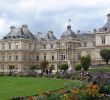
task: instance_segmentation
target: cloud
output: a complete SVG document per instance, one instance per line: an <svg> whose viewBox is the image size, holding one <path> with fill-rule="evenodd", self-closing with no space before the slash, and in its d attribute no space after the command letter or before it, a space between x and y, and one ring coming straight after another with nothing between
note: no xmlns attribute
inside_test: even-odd
<svg viewBox="0 0 110 100"><path fill-rule="evenodd" d="M109 7L110 1L108 0L99 0L57 0L0 0L0 31L1 35L0 36L1 38L9 32L9 27L12 25L20 27L23 24L27 24L29 25L29 29L35 34L39 31L45 33L49 30L55 31L54 32L54 34L58 37L60 36L62 32L66 29L65 27L65 23L67 23L69 18L70 20L71 18L71 23L73 31L75 31L75 32L80 29L80 30L85 31L93 30L94 28L98 28L103 26L103 25L106 21L106 14L110 12L110 5Z"/></svg>

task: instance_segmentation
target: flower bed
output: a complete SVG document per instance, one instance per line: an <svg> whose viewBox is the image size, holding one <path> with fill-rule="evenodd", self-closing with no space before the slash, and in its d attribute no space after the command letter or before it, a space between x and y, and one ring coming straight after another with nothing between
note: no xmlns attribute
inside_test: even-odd
<svg viewBox="0 0 110 100"><path fill-rule="evenodd" d="M44 93L41 92L37 95L25 97L19 98L14 98L11 100L107 100L105 99L110 100L106 98L109 98L109 95L103 92L100 92L101 90L100 86L98 84L94 83L90 83L79 87L73 88L70 89L72 90L69 90L65 88L64 88L57 90Z"/></svg>
<svg viewBox="0 0 110 100"><path fill-rule="evenodd" d="M68 85L68 86L62 89L57 90L53 91L45 92L47 93L42 93L42 91L39 91L39 94L37 95L25 97L22 97L22 99L18 98L13 98L13 100L110 100L110 76L109 78L110 74L110 73L104 73L102 72L98 73L84 73L80 74L80 73L75 75L75 73L73 78L80 80L85 81L85 84L79 87L73 87L73 83L69 84Z"/></svg>

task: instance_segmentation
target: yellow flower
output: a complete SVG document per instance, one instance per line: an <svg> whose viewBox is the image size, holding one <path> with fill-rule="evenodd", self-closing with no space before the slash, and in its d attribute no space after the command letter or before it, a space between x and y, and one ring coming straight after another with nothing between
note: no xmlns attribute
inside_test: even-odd
<svg viewBox="0 0 110 100"><path fill-rule="evenodd" d="M78 88L74 88L71 92L74 94L78 94L80 90Z"/></svg>

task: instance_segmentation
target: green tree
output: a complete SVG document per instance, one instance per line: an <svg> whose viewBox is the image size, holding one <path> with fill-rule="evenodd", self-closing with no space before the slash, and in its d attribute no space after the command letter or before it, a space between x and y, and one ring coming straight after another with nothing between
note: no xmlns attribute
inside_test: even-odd
<svg viewBox="0 0 110 100"><path fill-rule="evenodd" d="M15 67L14 65L9 65L9 70L13 70Z"/></svg>
<svg viewBox="0 0 110 100"><path fill-rule="evenodd" d="M37 65L30 65L29 70L33 71L37 70Z"/></svg>
<svg viewBox="0 0 110 100"><path fill-rule="evenodd" d="M64 72L69 68L68 65L69 64L60 64L59 66L58 64L58 68L61 70L64 70Z"/></svg>
<svg viewBox="0 0 110 100"><path fill-rule="evenodd" d="M55 70L54 64L53 66L52 64L49 68L49 72L52 73L52 70Z"/></svg>
<svg viewBox="0 0 110 100"><path fill-rule="evenodd" d="M75 70L77 71L81 70L81 64L76 64L74 67Z"/></svg>
<svg viewBox="0 0 110 100"><path fill-rule="evenodd" d="M87 71L89 67L91 64L91 56L89 55L85 56L82 56L80 61L81 63L81 65L84 71Z"/></svg>
<svg viewBox="0 0 110 100"><path fill-rule="evenodd" d="M107 65L110 59L110 50L106 49L104 49L100 51L100 54L102 58L106 63Z"/></svg>
<svg viewBox="0 0 110 100"><path fill-rule="evenodd" d="M41 62L40 65L40 66L44 73L46 70L47 70L49 62L45 60Z"/></svg>
<svg viewBox="0 0 110 100"><path fill-rule="evenodd" d="M9 65L9 70L10 70L9 74L11 77L13 73L13 69L16 67L13 65Z"/></svg>

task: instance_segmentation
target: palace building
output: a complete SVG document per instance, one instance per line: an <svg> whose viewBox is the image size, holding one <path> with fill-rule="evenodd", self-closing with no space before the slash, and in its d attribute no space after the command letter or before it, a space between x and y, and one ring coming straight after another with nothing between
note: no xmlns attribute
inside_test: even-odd
<svg viewBox="0 0 110 100"><path fill-rule="evenodd" d="M76 32L72 31L71 26L70 24L67 25L67 29L61 35L60 39L57 39L54 35L52 31L49 31L45 36L42 32L41 34L39 31L37 35L33 35L30 30L29 30L27 25L22 25L22 27L18 28L14 27L16 26L11 26L10 28L10 32L0 40L0 71L8 72L9 71L9 67L10 65L14 65L15 66L15 70L19 72L20 71L28 71L30 65L40 65L40 62L44 60L50 61L49 62L49 66L53 66L57 71L57 66L62 63L66 63L69 65L69 69L71 69L75 64L79 63L81 56L83 56L89 54L91 55L92 63L92 65L96 65L102 63L104 63L101 58L100 55L100 50L107 48L110 49L110 14L108 14L107 17L107 22L103 27L98 30L94 30L94 32L90 33L79 33L81 32L75 33Z"/></svg>

